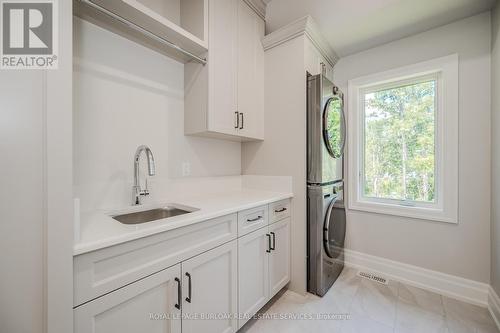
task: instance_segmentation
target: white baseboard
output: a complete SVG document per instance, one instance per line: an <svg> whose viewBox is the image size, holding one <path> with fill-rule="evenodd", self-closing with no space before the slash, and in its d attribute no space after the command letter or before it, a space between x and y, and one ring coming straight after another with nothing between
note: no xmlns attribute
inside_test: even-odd
<svg viewBox="0 0 500 333"><path fill-rule="evenodd" d="M500 329L500 299L494 289L490 286L489 288L488 307L491 314L498 328Z"/></svg>
<svg viewBox="0 0 500 333"><path fill-rule="evenodd" d="M351 250L345 249L345 264L356 269L360 269L379 274L390 279L431 291L453 298L484 307L488 307L490 297L490 286L487 284L419 267ZM500 301L494 304L500 305ZM500 307L495 308L500 310Z"/></svg>

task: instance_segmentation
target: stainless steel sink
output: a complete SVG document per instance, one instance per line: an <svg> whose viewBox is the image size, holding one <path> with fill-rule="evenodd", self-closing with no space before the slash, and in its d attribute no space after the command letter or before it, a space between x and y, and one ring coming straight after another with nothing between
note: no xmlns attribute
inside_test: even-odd
<svg viewBox="0 0 500 333"><path fill-rule="evenodd" d="M144 211L129 213L120 215L112 216L112 218L124 224L139 224L153 221L186 214L191 213L197 209L186 210L179 208L171 206L166 207L152 209Z"/></svg>

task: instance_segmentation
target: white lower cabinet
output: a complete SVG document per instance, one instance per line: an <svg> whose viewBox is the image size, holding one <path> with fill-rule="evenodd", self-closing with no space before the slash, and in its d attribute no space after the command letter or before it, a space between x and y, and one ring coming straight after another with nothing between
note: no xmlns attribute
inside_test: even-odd
<svg viewBox="0 0 500 333"><path fill-rule="evenodd" d="M229 333L237 331L237 321L235 317L237 310L237 241L234 240L186 261L182 263L183 281L183 305L182 310L183 314L182 333ZM206 319L206 316L214 316L210 319Z"/></svg>
<svg viewBox="0 0 500 333"><path fill-rule="evenodd" d="M269 227L273 245L273 249L269 258L270 293L270 297L272 297L290 281L290 217L273 224Z"/></svg>
<svg viewBox="0 0 500 333"><path fill-rule="evenodd" d="M239 264L238 268L239 284L239 313L241 317L238 324L239 328L243 326L248 320L252 316L267 303L269 296L269 256L267 251L269 251L269 240L268 228L264 227L238 239L238 260Z"/></svg>
<svg viewBox="0 0 500 333"><path fill-rule="evenodd" d="M146 332L151 333L181 333L181 312L179 303L180 299L179 294L180 288L181 264L171 267L80 306L74 310L74 333L109 333L113 332L128 333Z"/></svg>
<svg viewBox="0 0 500 333"><path fill-rule="evenodd" d="M238 239L238 278L239 282L238 299L240 318L238 325L240 328L280 290L290 281L290 217L252 232Z"/></svg>
<svg viewBox="0 0 500 333"><path fill-rule="evenodd" d="M237 240L225 244L110 293L80 306L75 309L75 333L109 333L113 332L128 333L146 332L151 333L180 333L182 328L182 333L231 333L237 331L237 320L235 316L237 312Z"/></svg>
<svg viewBox="0 0 500 333"><path fill-rule="evenodd" d="M135 333L139 332L156 333L235 333L281 289L290 281L290 217L285 214L275 214L273 218L276 222L269 224L268 211L270 206L266 205L208 221L190 229L173 231L159 235L155 235L130 243L102 249L75 258L76 271L85 278L75 279L75 290L91 291L77 294L82 296L74 309L74 333ZM284 212L283 207L289 207L289 200L273 205L273 211ZM100 285L110 280L114 282L101 290ZM237 219L241 224L236 233Z"/></svg>

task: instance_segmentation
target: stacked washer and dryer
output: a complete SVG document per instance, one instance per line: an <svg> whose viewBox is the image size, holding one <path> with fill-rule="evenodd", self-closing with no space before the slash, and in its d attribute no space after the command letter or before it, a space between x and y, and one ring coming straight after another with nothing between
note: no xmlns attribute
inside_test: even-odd
<svg viewBox="0 0 500 333"><path fill-rule="evenodd" d="M314 75L307 74L307 81L307 291L322 297L328 291L340 274L344 266L344 247L346 224L346 217L344 203L344 151L346 139L346 123L344 111L343 95L335 85L326 78L324 74Z"/></svg>

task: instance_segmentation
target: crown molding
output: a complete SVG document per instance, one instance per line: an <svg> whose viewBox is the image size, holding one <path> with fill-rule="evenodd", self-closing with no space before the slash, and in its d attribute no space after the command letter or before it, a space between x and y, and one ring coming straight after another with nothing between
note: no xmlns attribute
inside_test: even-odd
<svg viewBox="0 0 500 333"><path fill-rule="evenodd" d="M265 21L267 2L268 4L269 0L244 0L244 2L248 5Z"/></svg>
<svg viewBox="0 0 500 333"><path fill-rule="evenodd" d="M339 59L339 57L326 41L314 19L309 15L297 20L265 36L262 42L266 51L297 37L304 35L310 40L324 58L328 61L331 66L335 65Z"/></svg>

